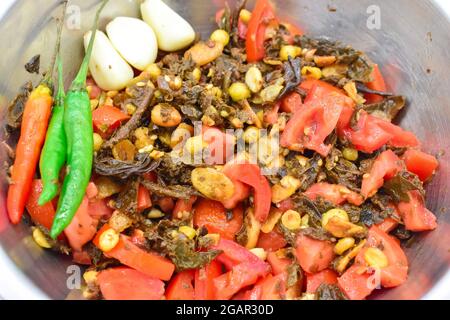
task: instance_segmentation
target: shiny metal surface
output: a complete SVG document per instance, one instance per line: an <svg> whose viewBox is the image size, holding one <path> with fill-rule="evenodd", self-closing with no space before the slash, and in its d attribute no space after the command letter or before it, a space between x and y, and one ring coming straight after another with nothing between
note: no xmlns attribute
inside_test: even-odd
<svg viewBox="0 0 450 320"><path fill-rule="evenodd" d="M392 90L407 95L411 101L409 111L399 120L403 126L417 133L423 142L424 150L435 154L447 151L441 158L441 168L433 182L428 187L428 206L439 218L439 228L434 232L417 236L417 240L406 250L410 261L410 274L408 282L401 287L376 293L375 299L389 299L450 298L450 275L449 271L450 255L450 214L446 211L450 204L450 169L448 165L450 141L450 51L446 48L450 43L450 23L447 16L430 0L358 0L276 0L279 15L301 25L309 34L326 36L343 41L367 52L373 60L383 66L383 71ZM66 268L71 264L69 260L38 248L31 239L26 225L10 227L5 212L5 170L0 173L2 181L0 188L0 294L7 298L35 299L40 298L64 299L78 297L78 292L68 290ZM3 48L0 60L0 119L3 119L7 100L13 97L21 84L30 77L22 67L36 53L42 53L42 67L47 66L55 38L55 28L50 18L60 12L56 9L57 0L17 0L0 22L0 42ZM81 34L88 29L93 17L93 7L99 0L72 0L71 4L81 8L81 30L66 28L63 41L65 67L68 72L66 82L70 81L81 60L82 50ZM214 24L213 19L215 10L224 3L219 0L167 0L168 4L189 20L204 37L208 35ZM111 0L102 18L102 26L116 15L138 16L138 1ZM381 17L381 29L369 30L367 23L373 5L379 6ZM1 150L0 160L3 164L6 156ZM35 83L39 77L33 76ZM336 9L333 13L329 7Z"/></svg>

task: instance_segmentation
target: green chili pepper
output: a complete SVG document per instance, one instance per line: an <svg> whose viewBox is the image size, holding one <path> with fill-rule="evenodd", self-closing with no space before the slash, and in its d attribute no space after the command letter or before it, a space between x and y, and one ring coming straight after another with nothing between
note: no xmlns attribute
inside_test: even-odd
<svg viewBox="0 0 450 320"><path fill-rule="evenodd" d="M50 236L54 239L70 224L83 199L91 176L93 157L93 135L92 114L89 96L86 87L86 80L100 14L103 9L109 0L103 0L102 4L97 12L88 48L79 72L66 95L65 104L64 125L67 141L67 173L63 183L61 194L58 205L58 207L50 233Z"/></svg>
<svg viewBox="0 0 450 320"><path fill-rule="evenodd" d="M58 70L58 91L55 100L55 104L53 108L53 114L48 128L46 140L41 154L40 163L41 178L43 183L43 191L37 204L42 205L54 199L58 192L58 183L60 171L66 160L67 144L66 135L63 122L64 116L64 108L65 98L62 61L59 55L57 60Z"/></svg>

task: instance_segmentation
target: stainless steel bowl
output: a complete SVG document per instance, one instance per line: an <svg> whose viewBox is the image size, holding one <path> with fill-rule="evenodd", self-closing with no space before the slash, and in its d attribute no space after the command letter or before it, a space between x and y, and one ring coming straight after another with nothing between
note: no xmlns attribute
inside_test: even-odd
<svg viewBox="0 0 450 320"><path fill-rule="evenodd" d="M435 1L385 0L280 0L275 2L279 16L297 22L311 35L324 35L350 44L366 52L383 67L383 71L392 90L407 95L410 100L409 112L402 115L401 124L406 128L414 131L421 139L425 150L434 154L446 152L440 159L441 167L436 177L428 187L428 207L438 216L439 226L436 231L419 235L406 250L410 261L410 273L408 283L398 288L379 292L374 297L378 299L450 299L450 214L446 212L450 202L450 169L448 164L450 145L450 52L447 47L450 43L450 19L440 10ZM54 299L79 298L79 291L69 289L76 271L67 268L72 264L70 260L43 250L36 246L30 236L30 229L24 224L13 227L8 222L5 210L6 174L4 169L1 173L0 207L0 295L5 298L30 299L50 298ZM0 22L0 42L3 48L0 60L0 119L4 119L7 100L13 97L22 83L30 77L22 66L35 54L42 53L42 67L47 66L55 39L55 29L52 17L58 15L57 0L17 0ZM94 7L100 0L72 0L63 42L64 59L68 82L80 64L82 53L81 36L92 23ZM220 0L169 0L165 1L190 21L203 36L207 37L214 25L214 12L225 3ZM103 15L101 25L118 15L135 16L139 14L138 1L111 0ZM373 15L380 12L380 29L373 29ZM4 149L0 155L1 164L6 158ZM33 76L35 84L39 77Z"/></svg>

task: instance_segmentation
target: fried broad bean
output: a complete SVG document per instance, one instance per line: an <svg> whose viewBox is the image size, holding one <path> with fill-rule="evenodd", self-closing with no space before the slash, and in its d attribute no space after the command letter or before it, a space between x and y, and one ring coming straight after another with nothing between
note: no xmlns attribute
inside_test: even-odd
<svg viewBox="0 0 450 320"><path fill-rule="evenodd" d="M154 107L151 113L151 119L154 124L161 127L174 127L180 124L182 119L181 120L181 115L178 110L174 107L168 104L159 104Z"/></svg>
<svg viewBox="0 0 450 320"><path fill-rule="evenodd" d="M132 142L130 140L126 139L121 141L113 147L112 151L113 157L117 160L128 162L130 162L134 160L136 153L136 148Z"/></svg>
<svg viewBox="0 0 450 320"><path fill-rule="evenodd" d="M199 42L189 49L185 54L185 58L187 59L191 58L198 66L202 66L207 64L213 61L222 55L224 47L222 43L210 40L206 42Z"/></svg>
<svg viewBox="0 0 450 320"><path fill-rule="evenodd" d="M233 182L223 173L219 171L212 168L197 168L192 171L191 176L193 186L206 197L212 200L221 201L227 200L233 196L235 189Z"/></svg>

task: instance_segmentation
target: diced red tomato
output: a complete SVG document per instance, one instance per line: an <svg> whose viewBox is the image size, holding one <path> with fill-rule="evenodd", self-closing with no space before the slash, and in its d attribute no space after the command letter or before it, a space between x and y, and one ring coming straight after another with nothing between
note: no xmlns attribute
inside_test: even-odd
<svg viewBox="0 0 450 320"><path fill-rule="evenodd" d="M166 281L170 279L175 269L174 264L169 260L154 253L145 251L133 243L130 237L124 235L120 235L120 239L117 245L110 251L103 253L107 256L118 260L123 264L135 269L149 276L157 278ZM98 232L93 242L98 248L102 248L99 245L99 239L102 233L111 228L106 223Z"/></svg>
<svg viewBox="0 0 450 320"><path fill-rule="evenodd" d="M175 205L172 215L174 219L179 219L183 218L180 216L178 216L184 212L192 212L192 210L193 204L197 201L197 197L196 196L192 196L188 199L178 199Z"/></svg>
<svg viewBox="0 0 450 320"><path fill-rule="evenodd" d="M271 265L272 271L273 274L276 275L287 272L287 269L292 263L291 259L283 257L279 257L277 252L269 252L267 256L267 262Z"/></svg>
<svg viewBox="0 0 450 320"><path fill-rule="evenodd" d="M289 94L282 100L280 108L282 112L291 113L293 113L302 107L303 104L301 96L297 93L293 92Z"/></svg>
<svg viewBox="0 0 450 320"><path fill-rule="evenodd" d="M394 147L415 147L419 145L419 142L413 133L404 130L388 121L373 116L364 111L360 111L356 131L349 127L343 130L342 133L354 146L358 150L367 153L372 153L387 144Z"/></svg>
<svg viewBox="0 0 450 320"><path fill-rule="evenodd" d="M438 160L433 156L418 150L410 149L404 153L403 159L406 165L407 170L415 174L423 181L427 181L435 172L439 165Z"/></svg>
<svg viewBox="0 0 450 320"><path fill-rule="evenodd" d="M400 202L397 207L400 214L404 222L406 229L412 231L416 232L433 230L437 228L436 218L432 212L428 210L425 206L424 200L421 194L417 191L409 191L408 194L410 199L409 202Z"/></svg>
<svg viewBox="0 0 450 320"><path fill-rule="evenodd" d="M371 275L365 271L365 267L362 267L358 265L354 265L347 269L342 276L338 278L338 282L339 286L349 299L354 300L362 300L371 294L375 287L371 284L370 279Z"/></svg>
<svg viewBox="0 0 450 320"><path fill-rule="evenodd" d="M268 0L258 0L252 13L252 15L248 25L248 29L246 41L247 62L256 62L264 58L265 52L264 44L266 33L266 29L271 20L275 20L275 15L272 7Z"/></svg>
<svg viewBox="0 0 450 320"><path fill-rule="evenodd" d="M72 256L73 262L74 262L81 265L92 265L92 260L89 254L86 250L82 250L84 251L73 251Z"/></svg>
<svg viewBox="0 0 450 320"><path fill-rule="evenodd" d="M284 39L287 43L292 44L293 44L295 37L296 36L300 36L304 34L304 31L299 27L291 23L283 21L283 22L280 23L288 30L289 34L289 36L285 36Z"/></svg>
<svg viewBox="0 0 450 320"><path fill-rule="evenodd" d="M253 187L254 191L254 202L255 212L254 212L256 219L262 222L266 220L270 210L271 204L271 188L266 178L262 175L259 167L254 164L237 164L229 163L224 167L223 172L232 179L239 181Z"/></svg>
<svg viewBox="0 0 450 320"><path fill-rule="evenodd" d="M397 227L399 223L395 220L392 218L388 217L379 224L377 224L377 227L384 232L388 233L392 231Z"/></svg>
<svg viewBox="0 0 450 320"><path fill-rule="evenodd" d="M288 199L281 201L277 206L278 209L283 213L287 211L295 208L295 206L291 198L288 198Z"/></svg>
<svg viewBox="0 0 450 320"><path fill-rule="evenodd" d="M217 233L226 239L233 240L235 236L241 228L243 223L243 209L240 205L233 209L231 213L232 215L230 220L227 215L227 211L223 205L219 202L202 198L197 203L194 210L194 225L197 227L206 227L209 233Z"/></svg>
<svg viewBox="0 0 450 320"><path fill-rule="evenodd" d="M269 233L265 233L261 232L259 236L259 238L256 247L265 249L267 251L276 251L280 249L286 247L287 243L284 237L276 228Z"/></svg>
<svg viewBox="0 0 450 320"><path fill-rule="evenodd" d="M229 177L232 181L234 185L235 190L233 196L230 198L222 202L222 203L226 209L232 209L236 207L239 203L248 198L250 194L250 190L249 186L241 182L240 181Z"/></svg>
<svg viewBox="0 0 450 320"><path fill-rule="evenodd" d="M330 242L326 241L317 240L302 234L303 233L299 233L297 237L296 244L296 249L295 254L299 263L303 270L309 273L316 273L328 268L335 256L334 251L334 247Z"/></svg>
<svg viewBox="0 0 450 320"><path fill-rule="evenodd" d="M89 213L92 218L100 220L101 219L107 220L111 217L114 210L110 207L109 207L107 203L109 201L106 199L93 199L89 201Z"/></svg>
<svg viewBox="0 0 450 320"><path fill-rule="evenodd" d="M214 279L218 277L222 274L222 267L220 263L215 260L214 259L211 263L195 271L195 300L212 300L215 298L215 294Z"/></svg>
<svg viewBox="0 0 450 320"><path fill-rule="evenodd" d="M204 152L205 158L204 160L206 164L211 165L222 165L226 163L226 159L227 159L234 153L235 138L233 135L222 132L219 128L203 126L202 129L202 137L204 142L208 144Z"/></svg>
<svg viewBox="0 0 450 320"><path fill-rule="evenodd" d="M164 295L164 282L156 278L152 277L130 268L122 267L105 269L99 273L97 278L99 286L103 296L107 300L161 300Z"/></svg>
<svg viewBox="0 0 450 320"><path fill-rule="evenodd" d="M285 298L286 293L286 289L287 273L282 273L275 276L269 274L264 278L258 281L252 289L247 291L245 295L245 300L280 300Z"/></svg>
<svg viewBox="0 0 450 320"><path fill-rule="evenodd" d="M361 190L361 194L366 198L373 196L383 185L385 180L388 180L392 178L403 169L404 164L394 152L390 150L387 150L380 154L375 160L369 173L363 177Z"/></svg>
<svg viewBox="0 0 450 320"><path fill-rule="evenodd" d="M332 285L337 283L337 273L330 269L326 269L322 271L314 274L306 274L306 287L307 285L306 292L309 293L315 293L319 286L323 284L327 284Z"/></svg>
<svg viewBox="0 0 450 320"><path fill-rule="evenodd" d="M304 194L313 201L320 197L336 205L340 205L347 201L350 203L358 206L362 204L364 201L363 197L355 192L348 189L347 187L339 185L326 183L316 183L309 188Z"/></svg>
<svg viewBox="0 0 450 320"><path fill-rule="evenodd" d="M119 127L121 123L130 119L130 116L124 113L119 109L115 107L107 105L99 107L95 109L92 115L93 119L94 128L97 133L103 136L108 136L113 133L115 129Z"/></svg>
<svg viewBox="0 0 450 320"><path fill-rule="evenodd" d="M170 282L166 290L166 300L194 300L194 288L193 284L194 278L194 271L190 270L177 273Z"/></svg>
<svg viewBox="0 0 450 320"><path fill-rule="evenodd" d="M367 88L378 91L385 92L387 91L387 87L384 79L381 73L379 66L375 63L371 76L373 80L371 82L367 83L366 84ZM384 99L382 96L374 94L367 94L366 93L365 98L367 101L367 103L376 103L381 101Z"/></svg>
<svg viewBox="0 0 450 320"><path fill-rule="evenodd" d="M386 288L395 287L401 285L406 281L408 274L408 261L406 256L399 243L394 238L383 231L376 226L372 226L370 229L368 234L366 247L361 250L356 259L354 264L365 265L364 255L367 248L371 247L380 249L386 256L388 260L388 266L381 269L381 276L380 274L381 285Z"/></svg>
<svg viewBox="0 0 450 320"><path fill-rule="evenodd" d="M100 97L101 93L101 89L97 86L95 82L92 78L88 78L86 82L87 86L88 88L89 86L89 95L90 99L97 99Z"/></svg>
<svg viewBox="0 0 450 320"><path fill-rule="evenodd" d="M93 239L97 231L97 228L99 221L98 219L92 217L89 213L89 201L86 195L83 200L74 217L69 225L64 231L64 233L71 247L76 251L82 251L82 247L87 243Z"/></svg>
<svg viewBox="0 0 450 320"><path fill-rule="evenodd" d="M152 172L149 172L142 174L142 177L147 180L153 182L157 182L158 177L157 176L155 172L151 171Z"/></svg>
<svg viewBox="0 0 450 320"><path fill-rule="evenodd" d="M244 262L235 266L228 272L214 279L215 293L215 298L218 300L227 300L231 298L242 289L246 287L256 283L259 279L264 277L270 272L270 268L267 264L263 263L259 263L257 264L249 262Z"/></svg>
<svg viewBox="0 0 450 320"><path fill-rule="evenodd" d="M245 40L247 38L248 28L247 24L245 24L239 17L238 26L238 35L240 39Z"/></svg>
<svg viewBox="0 0 450 320"><path fill-rule="evenodd" d="M55 214L55 208L52 202L49 202L41 206L38 205L38 201L43 189L43 185L41 180L33 180L31 187L31 191L28 200L26 204L26 208L32 219L35 223L41 225L47 229L50 230L52 226Z"/></svg>
<svg viewBox="0 0 450 320"><path fill-rule="evenodd" d="M156 204L157 204L164 213L171 213L174 208L175 204L173 198L169 197L162 197L158 199Z"/></svg>
<svg viewBox="0 0 450 320"><path fill-rule="evenodd" d="M323 156L327 156L332 146L324 143L326 139L333 131L336 127L342 111L348 97L344 97L340 94L327 91L321 87L316 85L310 91L304 105L295 112L282 133L280 142L283 147L296 151L302 151L306 148L317 152Z"/></svg>
<svg viewBox="0 0 450 320"><path fill-rule="evenodd" d="M276 124L278 121L278 112L280 108L281 103L280 102L276 102L271 108L265 110L264 113L264 122L267 124Z"/></svg>
<svg viewBox="0 0 450 320"><path fill-rule="evenodd" d="M147 188L140 184L138 188L137 204L137 208L139 212L141 212L151 207L152 207L151 195Z"/></svg>
<svg viewBox="0 0 450 320"><path fill-rule="evenodd" d="M218 256L217 260L225 266L229 271L235 266L242 263L247 262L256 265L262 265L266 268L270 270L270 266L258 257L248 250L234 241L221 238L218 244L212 247L212 249L221 250L223 253Z"/></svg>

